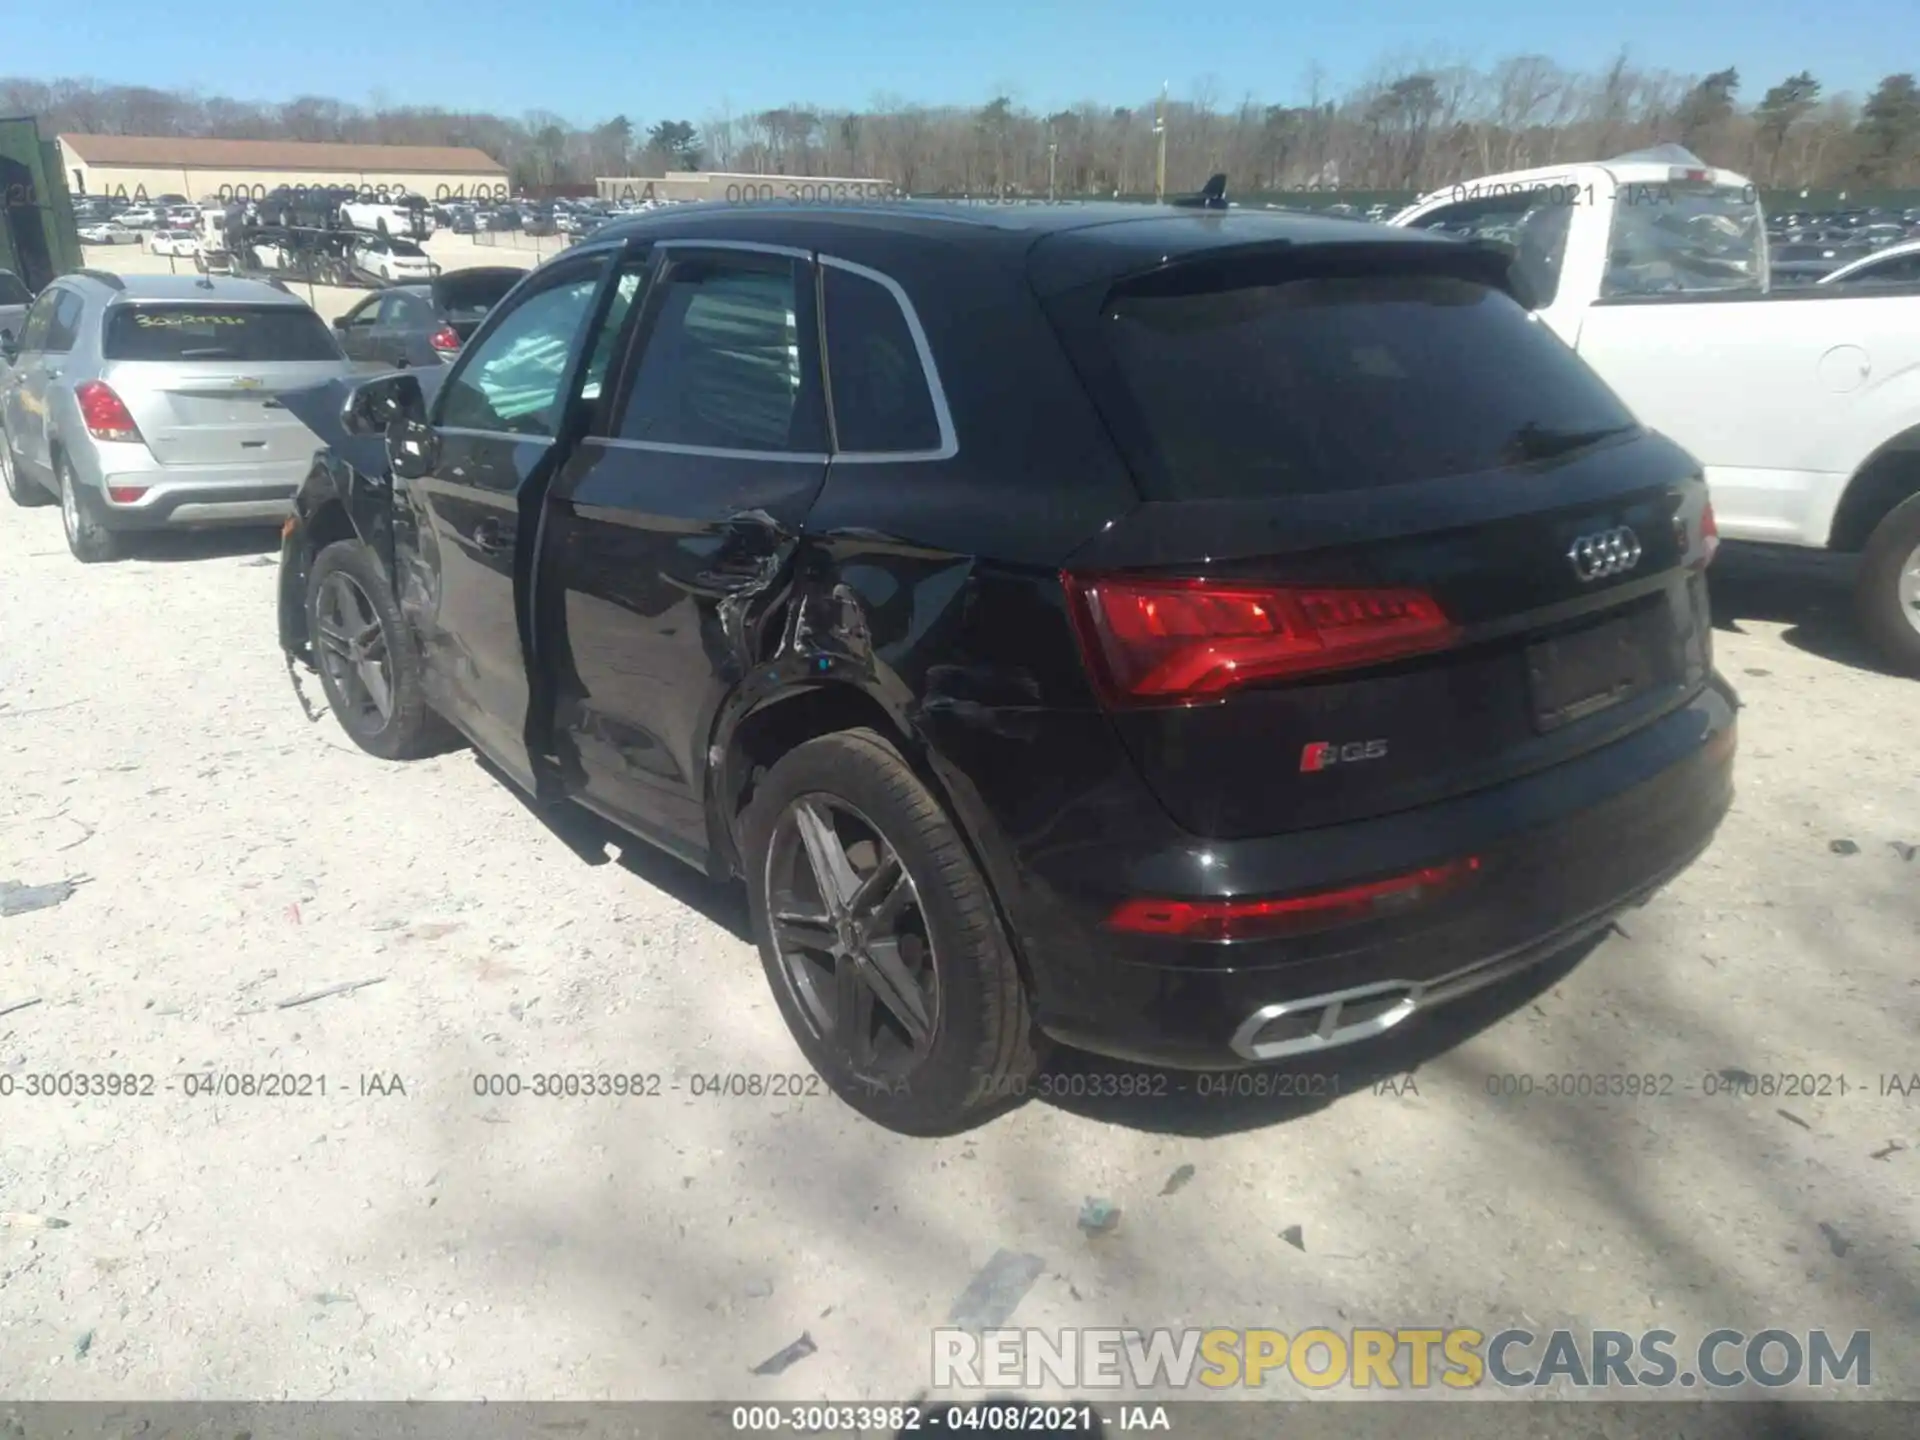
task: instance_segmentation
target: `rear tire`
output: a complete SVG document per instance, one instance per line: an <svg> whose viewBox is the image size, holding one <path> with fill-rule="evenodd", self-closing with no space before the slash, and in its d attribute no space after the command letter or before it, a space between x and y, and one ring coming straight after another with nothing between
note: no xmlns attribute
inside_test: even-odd
<svg viewBox="0 0 1920 1440"><path fill-rule="evenodd" d="M1855 605L1861 625L1883 658L1899 673L1920 678L1920 495L1913 496L1892 510L1874 530L1865 547L1855 589Z"/></svg>
<svg viewBox="0 0 1920 1440"><path fill-rule="evenodd" d="M21 472L12 448L10 437L4 429L0 427L0 481L14 503L23 508L41 507L53 503L56 497Z"/></svg>
<svg viewBox="0 0 1920 1440"><path fill-rule="evenodd" d="M1022 978L989 888L950 817L895 748L869 729L826 735L800 745L779 760L758 783L744 818L742 852L755 934L776 1003L801 1049L833 1090L851 1107L890 1130L913 1135L944 1135L976 1124L1022 1091L1037 1067L1035 1033ZM871 935L885 935L894 971L912 969L925 1038L915 1044L877 987L858 983L847 1001L834 953L815 944L775 943L772 916L783 915L782 936L792 937L824 903L799 817L804 812L837 817L836 849L850 836L871 835L839 849L862 882L887 863L904 876L907 898L885 924L876 919ZM880 946L862 940L857 948L870 957ZM863 1017L859 1025L841 1023L848 1014ZM831 937L832 921L814 929Z"/></svg>
<svg viewBox="0 0 1920 1440"><path fill-rule="evenodd" d="M88 489L77 482L70 462L64 454L56 451L53 458L61 506L64 532L71 553L82 563L103 563L117 559L121 551L120 538L101 523L97 503Z"/></svg>
<svg viewBox="0 0 1920 1440"><path fill-rule="evenodd" d="M410 760L443 750L453 739L449 725L425 703L422 659L374 554L358 540L343 540L322 548L309 570L305 610L314 658L330 708L344 731L364 751L387 760Z"/></svg>

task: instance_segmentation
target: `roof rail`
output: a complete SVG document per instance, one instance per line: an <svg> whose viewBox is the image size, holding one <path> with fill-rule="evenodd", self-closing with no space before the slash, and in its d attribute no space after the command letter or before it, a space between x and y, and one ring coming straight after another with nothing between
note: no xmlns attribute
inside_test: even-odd
<svg viewBox="0 0 1920 1440"><path fill-rule="evenodd" d="M73 273L92 279L113 289L123 291L126 287L122 277L114 273L92 268L82 268Z"/></svg>

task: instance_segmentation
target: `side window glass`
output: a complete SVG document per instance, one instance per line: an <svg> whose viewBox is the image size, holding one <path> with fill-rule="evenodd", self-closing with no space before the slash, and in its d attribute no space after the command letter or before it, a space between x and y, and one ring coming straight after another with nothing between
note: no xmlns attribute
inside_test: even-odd
<svg viewBox="0 0 1920 1440"><path fill-rule="evenodd" d="M1549 201L1523 193L1472 200L1444 207L1412 222L1414 226L1466 238L1501 242L1515 247L1514 268L1530 287L1534 309L1550 305L1557 293L1574 206L1562 201Z"/></svg>
<svg viewBox="0 0 1920 1440"><path fill-rule="evenodd" d="M402 292L395 292L383 297L379 323L386 328L409 328L424 325L429 317L429 308L418 296Z"/></svg>
<svg viewBox="0 0 1920 1440"><path fill-rule="evenodd" d="M598 266L529 296L512 310L447 382L436 423L442 426L552 438L561 415L564 376L600 280Z"/></svg>
<svg viewBox="0 0 1920 1440"><path fill-rule="evenodd" d="M84 303L80 295L71 291L60 291L49 324L44 348L50 353L65 353L71 349L77 337Z"/></svg>
<svg viewBox="0 0 1920 1440"><path fill-rule="evenodd" d="M728 259L690 258L671 266L621 418L619 434L629 440L733 450L811 453L821 449L815 409L804 400L799 323L799 269L794 263L749 265Z"/></svg>
<svg viewBox="0 0 1920 1440"><path fill-rule="evenodd" d="M348 315L348 322L351 327L358 330L370 329L377 323L387 302L385 298L365 302Z"/></svg>
<svg viewBox="0 0 1920 1440"><path fill-rule="evenodd" d="M43 351L46 347L46 340L54 307L62 291L48 290L35 301L23 323L20 344L21 351Z"/></svg>
<svg viewBox="0 0 1920 1440"><path fill-rule="evenodd" d="M854 453L913 453L939 450L942 436L927 376L905 315L893 294L878 282L830 265L823 267L824 319L828 380L839 450Z"/></svg>

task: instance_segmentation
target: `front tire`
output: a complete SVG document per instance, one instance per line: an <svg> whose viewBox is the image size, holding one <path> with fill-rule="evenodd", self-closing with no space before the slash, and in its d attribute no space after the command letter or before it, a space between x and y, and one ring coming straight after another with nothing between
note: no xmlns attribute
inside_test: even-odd
<svg viewBox="0 0 1920 1440"><path fill-rule="evenodd" d="M101 523L96 503L87 489L78 483L70 462L64 454L56 451L54 459L65 536L71 553L82 563L104 563L116 559L120 553L119 537Z"/></svg>
<svg viewBox="0 0 1920 1440"><path fill-rule="evenodd" d="M12 448L10 437L4 428L0 428L0 481L14 503L23 508L36 508L52 503L57 498L21 472Z"/></svg>
<svg viewBox="0 0 1920 1440"><path fill-rule="evenodd" d="M775 1000L802 1050L834 1091L855 1110L889 1129L912 1135L946 1134L969 1127L1020 1093L1037 1067L1033 1025L1022 979L988 886L953 822L897 751L872 730L852 730L810 740L782 757L758 783L744 819L742 848L756 938Z"/></svg>
<svg viewBox="0 0 1920 1440"><path fill-rule="evenodd" d="M1899 673L1920 678L1920 495L1913 496L1892 510L1876 528L1867 542L1856 581L1855 604L1861 625L1883 658Z"/></svg>
<svg viewBox="0 0 1920 1440"><path fill-rule="evenodd" d="M355 539L324 546L309 569L306 603L307 625L316 664L329 705L341 727L360 748L380 758L397 761L418 758L441 748L449 735L444 721L425 703L422 659L372 551Z"/></svg>

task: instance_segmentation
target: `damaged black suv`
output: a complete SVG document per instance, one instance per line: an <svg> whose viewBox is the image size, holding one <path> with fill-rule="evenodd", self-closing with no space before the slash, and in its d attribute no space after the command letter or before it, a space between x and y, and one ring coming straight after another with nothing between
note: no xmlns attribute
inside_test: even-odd
<svg viewBox="0 0 1920 1440"><path fill-rule="evenodd" d="M1730 801L1736 700L1712 670L1704 570L1717 540L1698 466L1635 420L1590 370L1512 297L1503 256L1454 239L1294 215L1180 207L683 206L612 225L522 280L440 376L390 375L303 404L330 440L284 533L279 631L288 654L317 668L337 720L363 749L393 759L422 753L448 725L539 798L586 807L715 876L744 878L767 978L800 1046L846 1101L887 1126L923 1134L966 1125L1020 1087L1043 1036L1116 1057L1198 1069L1248 1066L1337 1048L1565 949L1668 881L1708 844Z"/></svg>

